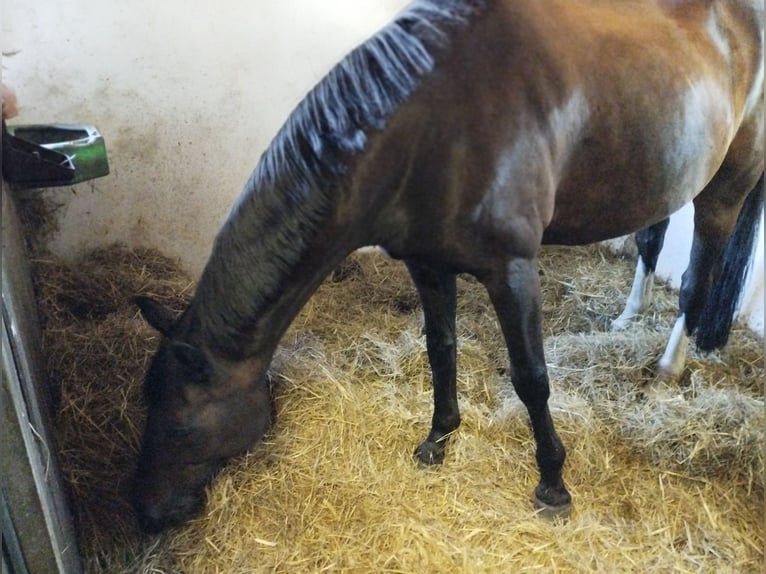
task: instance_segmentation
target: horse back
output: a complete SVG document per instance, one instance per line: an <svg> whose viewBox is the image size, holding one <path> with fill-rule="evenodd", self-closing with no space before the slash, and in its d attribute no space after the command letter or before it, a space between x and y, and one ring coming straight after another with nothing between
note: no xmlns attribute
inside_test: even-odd
<svg viewBox="0 0 766 574"><path fill-rule="evenodd" d="M762 36L758 14L763 12L762 2L663 1L625 2L554 0L516 0L488 3L484 12L452 38L452 44L412 98L391 118L388 128L372 139L370 153L359 159L354 184L377 190L363 197L368 208L374 204L374 240L400 256L427 255L476 265L476 253L531 255L541 242L584 243L628 233L659 220L691 200L715 174L741 130L749 131L762 115ZM752 146L763 148L763 142L750 137Z"/></svg>

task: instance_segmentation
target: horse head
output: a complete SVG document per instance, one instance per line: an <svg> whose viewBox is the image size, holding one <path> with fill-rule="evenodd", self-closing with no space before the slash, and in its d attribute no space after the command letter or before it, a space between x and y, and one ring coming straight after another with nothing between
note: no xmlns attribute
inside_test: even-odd
<svg viewBox="0 0 766 574"><path fill-rule="evenodd" d="M268 363L257 359L234 361L217 357L200 343L195 343L187 321L177 319L172 312L150 298L141 297L134 299L147 322L161 333L162 339L146 373L144 391L147 408L147 418L134 481L133 502L141 528L148 532L158 532L168 527L178 525L201 511L205 502L205 487L227 459L245 452L264 435L270 424L273 410L269 383L266 374Z"/></svg>

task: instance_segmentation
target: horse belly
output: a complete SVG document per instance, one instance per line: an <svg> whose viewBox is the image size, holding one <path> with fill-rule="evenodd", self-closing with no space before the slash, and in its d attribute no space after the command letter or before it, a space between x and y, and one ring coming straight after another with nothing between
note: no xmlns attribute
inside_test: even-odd
<svg viewBox="0 0 766 574"><path fill-rule="evenodd" d="M607 125L604 129L613 132L602 136L592 134L581 142L581 150L573 159L557 188L554 215L544 234L544 243L579 244L603 240L630 233L661 220L679 209L699 194L721 166L736 131L731 98L715 80L701 79L689 82L685 89L665 96L675 100L664 115L657 115L653 121L648 108L627 118L620 118L619 128ZM624 106L630 108L631 101Z"/></svg>

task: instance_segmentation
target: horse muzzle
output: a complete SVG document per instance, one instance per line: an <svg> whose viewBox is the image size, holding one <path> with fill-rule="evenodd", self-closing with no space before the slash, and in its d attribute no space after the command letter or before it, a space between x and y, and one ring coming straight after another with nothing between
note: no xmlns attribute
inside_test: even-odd
<svg viewBox="0 0 766 574"><path fill-rule="evenodd" d="M159 500L143 497L139 491L134 493L132 502L140 529L147 534L157 534L169 528L179 526L202 512L206 503L204 490L198 493L169 497L163 500Z"/></svg>

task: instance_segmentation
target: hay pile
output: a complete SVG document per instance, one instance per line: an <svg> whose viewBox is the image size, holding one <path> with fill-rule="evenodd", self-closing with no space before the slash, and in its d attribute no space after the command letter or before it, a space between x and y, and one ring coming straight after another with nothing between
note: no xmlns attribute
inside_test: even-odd
<svg viewBox="0 0 766 574"><path fill-rule="evenodd" d="M138 538L126 496L143 426L141 390L144 369L157 344L156 334L137 317L128 300L136 293L151 295L180 311L191 296L193 285L179 270L178 265L154 251L142 249L131 251L118 247L94 251L72 266L40 255L32 261L43 329L43 346L46 356L48 373L58 405L55 417L56 434L62 467L70 489L72 507L88 572L142 572L147 564L158 563L160 572L171 572L174 562L171 552L155 551L156 543Z"/></svg>
<svg viewBox="0 0 766 574"><path fill-rule="evenodd" d="M727 351L707 357L692 356L684 378L676 384L654 380L653 363L661 353L674 318L677 296L659 288L653 311L625 333L607 333L608 321L619 314L632 278L633 266L600 248L546 249L541 261L547 350L553 393L550 407L569 456L564 474L575 500L573 517L566 523L545 522L534 515L530 497L537 480L533 443L525 411L507 381L508 361L494 316L482 287L470 278L459 279L459 387L463 424L451 441L444 466L426 470L412 463L411 452L427 432L432 410L430 379L418 302L403 266L378 254L355 254L324 283L288 331L274 364L279 377L277 425L264 442L226 468L211 487L207 514L183 528L154 539L140 536L122 495L133 464L141 427L140 385L145 363L158 341L126 301L136 293L151 294L180 310L194 287L172 262L152 251L115 248L94 252L73 267L42 259L36 263L50 373L62 396L57 421L63 469L69 481L88 572L130 573L361 572L658 571L760 572L763 562L764 455L763 343L744 330L734 331Z"/></svg>

